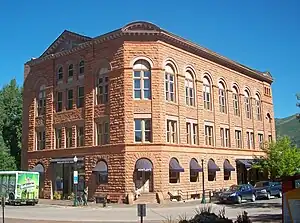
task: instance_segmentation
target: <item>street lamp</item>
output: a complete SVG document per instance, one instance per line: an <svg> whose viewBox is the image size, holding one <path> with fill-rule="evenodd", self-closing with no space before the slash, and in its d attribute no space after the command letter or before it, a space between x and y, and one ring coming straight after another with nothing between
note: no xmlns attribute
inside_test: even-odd
<svg viewBox="0 0 300 223"><path fill-rule="evenodd" d="M202 198L201 203L204 204L206 203L205 194L204 179L204 161L202 158L201 162L202 166Z"/></svg>
<svg viewBox="0 0 300 223"><path fill-rule="evenodd" d="M77 163L78 159L76 155L75 155L73 159L74 163L73 181L74 183L74 206L77 206L78 205L77 196L77 192L78 178Z"/></svg>

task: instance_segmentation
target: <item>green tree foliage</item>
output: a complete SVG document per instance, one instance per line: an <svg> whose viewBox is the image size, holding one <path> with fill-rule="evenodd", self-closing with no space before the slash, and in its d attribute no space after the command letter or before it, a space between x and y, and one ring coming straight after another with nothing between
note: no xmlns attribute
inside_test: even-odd
<svg viewBox="0 0 300 223"><path fill-rule="evenodd" d="M297 100L300 101L300 93L298 93L297 95L296 93ZM297 102L296 106L300 108L300 102ZM297 117L300 122L300 113L299 114L298 112Z"/></svg>
<svg viewBox="0 0 300 223"><path fill-rule="evenodd" d="M278 178L286 176L292 176L299 172L300 172L300 150L296 146L292 144L290 139L287 137L281 137L276 142L272 142L265 145L263 149L267 156L261 158L256 167L268 170L270 174L272 179Z"/></svg>
<svg viewBox="0 0 300 223"><path fill-rule="evenodd" d="M4 142L0 144L0 151L1 155L0 162L2 161L2 157L7 157L7 163L3 166L10 164L12 164L12 160L15 160L16 166L18 168L20 168L21 154L21 148L22 126L22 90L17 84L16 79L12 79L10 83L4 86L0 91L0 136ZM9 156L10 155L14 158L11 160Z"/></svg>

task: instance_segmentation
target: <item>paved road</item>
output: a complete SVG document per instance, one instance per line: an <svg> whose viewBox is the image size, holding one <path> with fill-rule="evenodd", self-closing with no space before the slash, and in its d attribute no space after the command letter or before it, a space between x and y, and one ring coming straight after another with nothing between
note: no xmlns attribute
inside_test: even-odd
<svg viewBox="0 0 300 223"><path fill-rule="evenodd" d="M125 207L120 207L116 206L104 208L98 207L81 207L77 208L73 207L66 207L40 204L34 207L32 206L7 206L5 215L6 219L5 223L37 223L39 222L44 223L89 222L97 223L120 222L138 222L137 214L135 206ZM244 203L240 205L217 205L215 204L211 205L216 214L225 206L226 216L231 219L235 219L238 214L245 210L247 211L254 222L280 222L281 216L281 199L272 199L268 201L263 200L252 203ZM191 218L194 214L196 209L201 206L196 202L192 202L182 203L178 205L170 204L172 205L156 206L149 205L147 209L147 216L145 219L145 223L158 223L170 217L174 219L184 215Z"/></svg>

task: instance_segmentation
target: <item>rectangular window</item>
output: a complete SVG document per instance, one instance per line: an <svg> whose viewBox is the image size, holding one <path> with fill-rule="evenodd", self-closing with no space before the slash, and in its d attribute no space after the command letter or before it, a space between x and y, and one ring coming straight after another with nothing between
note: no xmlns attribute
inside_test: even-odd
<svg viewBox="0 0 300 223"><path fill-rule="evenodd" d="M67 110L69 110L73 108L73 90L71 89L69 90L67 90Z"/></svg>
<svg viewBox="0 0 300 223"><path fill-rule="evenodd" d="M62 148L62 129L55 129L55 148Z"/></svg>
<svg viewBox="0 0 300 223"><path fill-rule="evenodd" d="M247 135L246 134L247 139L247 143L248 149L253 149L254 147L254 133L252 132L247 131L246 133Z"/></svg>
<svg viewBox="0 0 300 223"><path fill-rule="evenodd" d="M37 104L38 110L38 116L43 115L45 114L46 110L46 93L45 89L42 89L39 93L38 106Z"/></svg>
<svg viewBox="0 0 300 223"><path fill-rule="evenodd" d="M211 146L215 145L214 144L213 130L213 126L205 125L205 144Z"/></svg>
<svg viewBox="0 0 300 223"><path fill-rule="evenodd" d="M233 93L233 101L234 115L236 116L240 116L239 105L239 98L237 93Z"/></svg>
<svg viewBox="0 0 300 223"><path fill-rule="evenodd" d="M84 146L84 127L78 127L76 128L77 132L77 147L80 147Z"/></svg>
<svg viewBox="0 0 300 223"><path fill-rule="evenodd" d="M45 131L38 131L37 134L37 150L41 150L45 149Z"/></svg>
<svg viewBox="0 0 300 223"><path fill-rule="evenodd" d="M136 119L134 120L135 134L135 142L152 142L152 132L151 119Z"/></svg>
<svg viewBox="0 0 300 223"><path fill-rule="evenodd" d="M109 131L109 122L105 121L104 122L98 123L97 126L97 145L104 145L109 144L109 138L110 140Z"/></svg>
<svg viewBox="0 0 300 223"><path fill-rule="evenodd" d="M173 120L167 120L167 142L170 143L177 143L177 121Z"/></svg>
<svg viewBox="0 0 300 223"><path fill-rule="evenodd" d="M165 74L165 88L166 100L169 101L175 102L175 85L174 81L175 77L174 74L166 73Z"/></svg>
<svg viewBox="0 0 300 223"><path fill-rule="evenodd" d="M191 123L188 123L187 121L186 126L187 140L187 144L192 144L191 137Z"/></svg>
<svg viewBox="0 0 300 223"><path fill-rule="evenodd" d="M272 135L269 135L268 137L268 141L271 142L272 142Z"/></svg>
<svg viewBox="0 0 300 223"><path fill-rule="evenodd" d="M225 90L223 89L219 89L219 108L221 113L226 113L226 103Z"/></svg>
<svg viewBox="0 0 300 223"><path fill-rule="evenodd" d="M228 128L220 128L220 132L221 146L224 147L230 147L230 132Z"/></svg>
<svg viewBox="0 0 300 223"><path fill-rule="evenodd" d="M138 71L134 71L134 98L137 99L150 99L151 97L151 79L150 81L151 72L147 70L142 70Z"/></svg>
<svg viewBox="0 0 300 223"><path fill-rule="evenodd" d="M238 148L242 148L242 134L240 130L235 130L235 135L236 147Z"/></svg>
<svg viewBox="0 0 300 223"><path fill-rule="evenodd" d="M198 145L199 143L198 137L199 139L198 134L198 124L193 123L193 144Z"/></svg>
<svg viewBox="0 0 300 223"><path fill-rule="evenodd" d="M186 128L187 140L187 144L199 145L197 144L199 144L198 135L198 124L191 122L186 122Z"/></svg>
<svg viewBox="0 0 300 223"><path fill-rule="evenodd" d="M258 117L256 117L258 121L261 121L262 120L261 109L261 104L260 100L256 100L256 116Z"/></svg>
<svg viewBox="0 0 300 223"><path fill-rule="evenodd" d="M193 106L195 106L194 88L194 85L193 80L187 79L185 79L185 85L186 101L186 105Z"/></svg>
<svg viewBox="0 0 300 223"><path fill-rule="evenodd" d="M109 78L106 76L102 76L98 78L98 82L97 97L97 104L104 104L108 103L109 95Z"/></svg>
<svg viewBox="0 0 300 223"><path fill-rule="evenodd" d="M66 128L66 147L68 148L73 147L72 140L72 128Z"/></svg>
<svg viewBox="0 0 300 223"><path fill-rule="evenodd" d="M57 92L57 102L56 111L58 112L62 111L63 101L63 92Z"/></svg>
<svg viewBox="0 0 300 223"><path fill-rule="evenodd" d="M263 139L263 134L259 133L258 134L259 147L262 148L263 148L264 138Z"/></svg>
<svg viewBox="0 0 300 223"><path fill-rule="evenodd" d="M77 108L80 108L84 106L84 87L78 87L78 95Z"/></svg>

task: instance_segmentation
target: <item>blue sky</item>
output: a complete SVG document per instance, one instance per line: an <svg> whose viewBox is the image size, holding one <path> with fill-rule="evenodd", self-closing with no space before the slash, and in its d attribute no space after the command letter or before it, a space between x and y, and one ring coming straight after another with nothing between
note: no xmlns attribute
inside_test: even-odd
<svg viewBox="0 0 300 223"><path fill-rule="evenodd" d="M4 86L11 78L16 78L19 84L23 84L23 64L32 57L38 57L59 35L65 29L93 37L113 30L133 21L140 20L150 21L167 30L190 40L230 58L253 68L263 71L269 70L275 79L273 86L273 93L275 108L275 117L285 117L300 111L295 105L296 99L295 94L300 91L300 76L299 71L300 59L299 55L300 49L300 1L294 0L284 1L278 0L228 1L193 1L189 0L181 1L160 0L144 1L126 0L102 1L98 0L84 1L72 1L62 0L42 1L34 0L28 1L11 0L1 2L0 13L0 60L1 67L0 86Z"/></svg>

